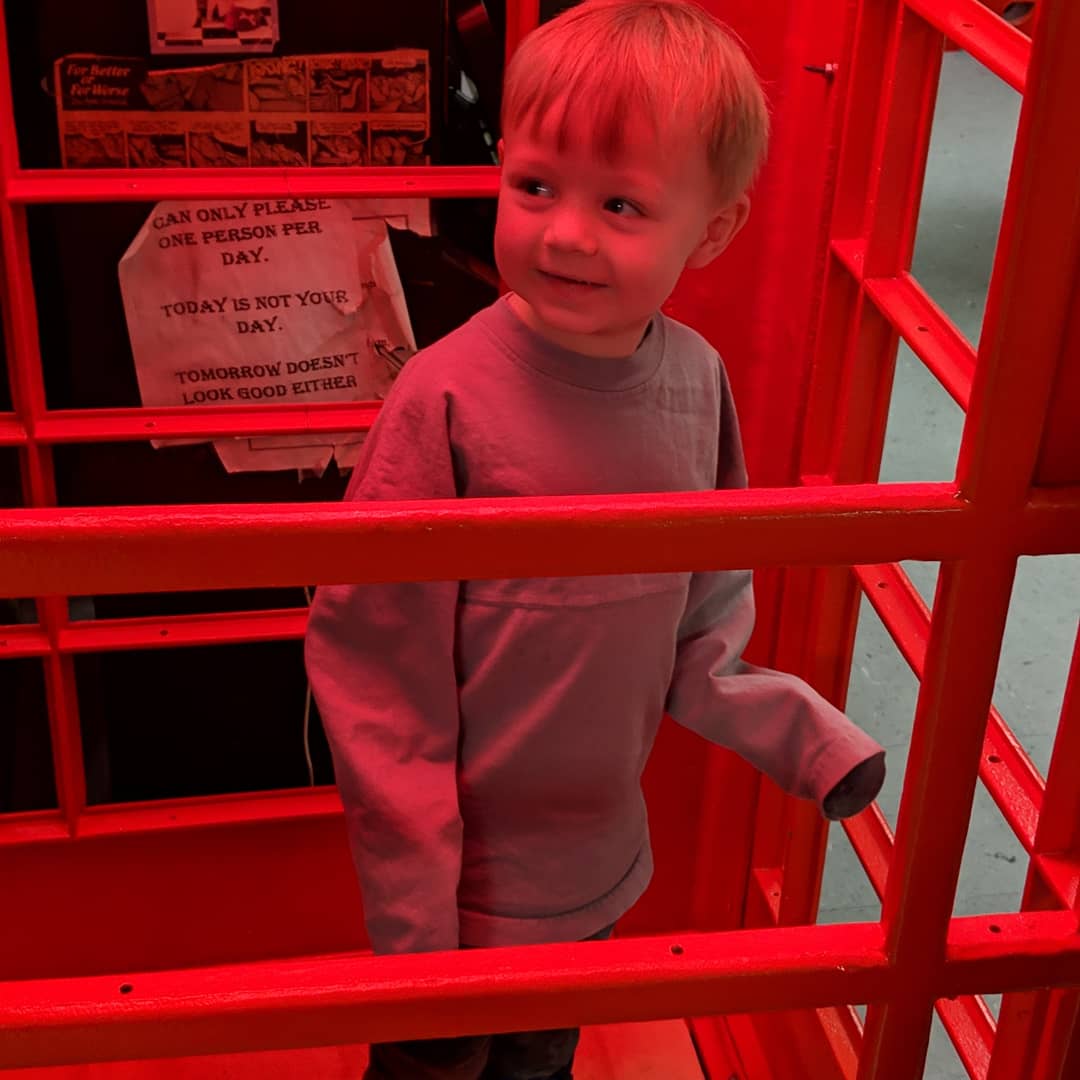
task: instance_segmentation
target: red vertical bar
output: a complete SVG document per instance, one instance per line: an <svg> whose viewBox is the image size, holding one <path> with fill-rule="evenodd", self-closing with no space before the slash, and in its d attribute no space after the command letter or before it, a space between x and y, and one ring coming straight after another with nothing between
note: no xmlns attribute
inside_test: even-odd
<svg viewBox="0 0 1080 1080"><path fill-rule="evenodd" d="M861 286L826 242L826 269L802 442L800 474L837 483L842 447L858 439L851 426L854 373L869 344L875 357L895 355L895 341L867 343L864 318L875 313L865 302ZM897 7L895 3L858 4L854 11L834 90L844 104L840 136L841 150L827 233L848 236L861 230L872 174L869 163L874 139L874 118L885 87L879 76L892 51ZM844 703L859 594L845 568L816 571L790 570L785 574L775 664L800 674L838 706ZM782 894L778 912L781 923L811 922L816 914L824 865L827 828L821 820L797 808L786 809L783 823L786 842L771 856L782 869ZM892 367L887 361L883 386L875 380L870 395L884 403L879 411L883 433ZM758 843L755 864L766 854ZM882 369L873 363L866 369L876 374Z"/></svg>
<svg viewBox="0 0 1080 1080"><path fill-rule="evenodd" d="M519 43L528 33L539 25L539 0L507 0L505 7L506 28L505 59L507 63L516 50Z"/></svg>
<svg viewBox="0 0 1080 1080"><path fill-rule="evenodd" d="M855 258L848 264L833 247L802 466L803 475L823 476L832 484L876 480L882 456L898 342L896 330L865 295L867 277L896 277L909 268L941 59L941 35L894 3L861 4L854 48L842 168L834 211L833 236L854 239ZM810 593L797 624L806 648L800 672L839 705L845 701L861 593L851 572L837 568L812 573ZM789 900L782 909L792 917L816 909L816 894L802 896L801 905Z"/></svg>
<svg viewBox="0 0 1080 1080"><path fill-rule="evenodd" d="M6 19L0 2L0 185L0 232L3 272L2 291L14 407L29 436L22 460L23 504L38 507L56 505L55 487L51 452L35 440L35 427L46 411L25 207L12 206L6 186L19 167L17 139L10 82ZM58 651L58 637L67 624L67 599L53 597L36 599L38 620L49 638L51 652L45 663L46 689L56 784L60 808L72 829L85 804L85 781L72 660Z"/></svg>
<svg viewBox="0 0 1080 1080"><path fill-rule="evenodd" d="M1034 44L968 416L964 431L957 479L963 493L976 504L986 532L988 555L943 568L897 832L896 850L883 909L889 951L897 966L898 993L890 1002L869 1011L862 1077L916 1076L924 1056L934 978L942 962L942 945L965 839L978 757L1015 565L1007 553L995 558L993 548L1015 528L1028 494L1057 363L1080 244L1080 144L1075 140L1071 109L1080 89L1080 73L1074 60L1080 47L1080 8L1051 0L1043 10Z"/></svg>
<svg viewBox="0 0 1080 1080"><path fill-rule="evenodd" d="M944 961L944 949L979 765L985 723L993 691L999 647L1007 613L1015 560L989 557L942 565L898 820L896 839L882 910L888 952L895 966L896 994L888 1003L869 1008L860 1080L899 1080L921 1075L930 1030L931 1016Z"/></svg>
<svg viewBox="0 0 1080 1080"><path fill-rule="evenodd" d="M868 278L896 276L909 268L914 244L942 58L943 35L904 6L900 13L892 67L886 70L885 123L880 127L874 157L874 176L865 216L866 246L863 275Z"/></svg>
<svg viewBox="0 0 1080 1080"><path fill-rule="evenodd" d="M1080 1012L1080 995L1077 991L1049 990L1030 993L1004 995L988 1080L1063 1080L1071 1074L1065 1071ZM1036 854L1052 855L1075 866L1080 864L1080 728L1080 636L1078 632L1034 845ZM1022 906L1025 911L1053 906L1054 899L1042 885L1037 870L1030 866Z"/></svg>
<svg viewBox="0 0 1080 1080"><path fill-rule="evenodd" d="M874 149L880 121L882 103L888 87L881 73L890 71L893 65L898 14L901 4L896 0L862 1L858 6L850 75L841 71L841 79L847 79L844 131L834 207L832 232L835 237L850 238L863 236L868 194L874 181L875 165Z"/></svg>
<svg viewBox="0 0 1080 1080"><path fill-rule="evenodd" d="M1032 72L1022 107L998 245L990 285L972 397L972 415L964 428L957 477L965 494L996 514L1016 506L1029 492L1045 423L1050 393L1066 339L1066 328L1080 264L1080 141L1076 137L1075 105L1080 98L1080 6L1060 0L1044 0L1032 52Z"/></svg>
<svg viewBox="0 0 1080 1080"><path fill-rule="evenodd" d="M1051 405L1037 468L1037 483L1050 486L1080 485L1080 427L1075 420L1080 414L1080 275L1074 282L1073 299L1067 304L1071 312L1063 346L1063 355L1051 396Z"/></svg>

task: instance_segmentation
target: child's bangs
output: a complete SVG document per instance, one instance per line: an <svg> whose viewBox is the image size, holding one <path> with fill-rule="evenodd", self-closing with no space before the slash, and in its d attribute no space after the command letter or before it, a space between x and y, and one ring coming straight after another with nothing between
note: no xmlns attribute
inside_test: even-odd
<svg viewBox="0 0 1080 1080"><path fill-rule="evenodd" d="M562 72L563 78L553 79L520 104L517 117L507 117L511 124L519 124L527 118L532 137L539 137L542 121L556 111L556 144L560 153L565 152L573 143L589 145L609 163L615 163L625 149L628 128L651 128L653 134L659 136L663 94L643 79L630 77L624 68L602 63L566 65L570 70Z"/></svg>

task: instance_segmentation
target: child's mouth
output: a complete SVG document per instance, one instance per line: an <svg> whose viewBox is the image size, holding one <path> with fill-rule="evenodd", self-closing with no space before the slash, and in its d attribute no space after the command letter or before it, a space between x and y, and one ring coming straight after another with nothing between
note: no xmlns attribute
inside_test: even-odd
<svg viewBox="0 0 1080 1080"><path fill-rule="evenodd" d="M540 274L553 281L562 284L574 285L585 288L599 288L606 287L601 284L564 276L546 271L540 270Z"/></svg>

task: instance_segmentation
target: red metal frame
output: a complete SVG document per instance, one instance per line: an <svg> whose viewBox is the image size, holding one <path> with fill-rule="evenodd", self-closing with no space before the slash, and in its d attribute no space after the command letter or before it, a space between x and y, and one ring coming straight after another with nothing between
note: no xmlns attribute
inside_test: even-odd
<svg viewBox="0 0 1080 1080"><path fill-rule="evenodd" d="M187 838L190 859L221 859L222 894L214 899L231 951L180 931L169 943L135 896L85 897L89 926L100 905L119 906L128 925L127 950L106 959L77 927L56 925L48 956L27 967L26 948L1 945L0 1012L0 1067L306 1046L555 1024L688 1016L705 1064L740 1054L750 1077L797 1059L812 1077L907 1078L920 1075L935 1006L971 1076L1000 1080L1064 1080L1080 1069L1080 938L1080 636L1045 783L990 701L1017 557L1080 550L1080 460L1074 452L1080 401L1080 154L1071 107L1080 97L1080 8L1066 0L1042 2L1033 43L975 0L860 0L835 83L837 156L798 486L715 494L388 504L372 509L306 505L61 509L56 506L50 447L64 443L339 429L370 424L372 407L48 411L43 389L24 209L31 202L211 197L262 194L493 196L496 169L87 173L20 170L6 65L0 65L0 200L4 320L15 413L0 417L0 444L19 448L27 509L0 513L0 595L37 597L39 625L0 629L0 657L40 657L45 666L59 811L0 818L0 871L18 886L0 900L7 924L43 925L62 881L55 854L108 868L132 857L148 834ZM820 818L766 786L747 794L757 801L740 931L507 950L497 970L477 953L379 959L326 955L356 934L312 894L280 960L260 955L257 936L281 912L251 903L253 867L231 864L249 840L275 829L279 874L300 873L313 852L324 853L327 891L353 890L336 795L318 791L87 809L73 668L77 652L300 637L303 611L68 623L65 596L336 580L424 579L742 567L792 567L778 581L784 619L773 652L842 703L860 595L867 595L921 683L895 839L876 807L844 826L882 904L881 923L813 927L826 837ZM973 350L909 272L944 34L1025 95L980 348ZM955 484L876 485L896 349L902 337L967 413ZM1032 858L1021 912L951 918L975 784L981 779ZM932 615L897 563L910 557L943 561ZM536 20L536 3L509 4L508 50ZM690 907L709 925L708 881L697 881ZM1006 992L998 1025L979 994ZM865 1032L849 1004L870 1003Z"/></svg>

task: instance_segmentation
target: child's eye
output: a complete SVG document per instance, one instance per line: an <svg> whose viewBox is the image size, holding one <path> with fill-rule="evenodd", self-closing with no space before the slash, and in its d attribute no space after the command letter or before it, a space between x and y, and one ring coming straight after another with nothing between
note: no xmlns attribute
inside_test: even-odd
<svg viewBox="0 0 1080 1080"><path fill-rule="evenodd" d="M625 199L621 198L613 198L608 201L607 206L618 216L641 216L642 211L637 206Z"/></svg>
<svg viewBox="0 0 1080 1080"><path fill-rule="evenodd" d="M519 187L528 195L541 196L546 192L550 193L551 189L549 186L538 180L530 178L526 178L520 182Z"/></svg>

